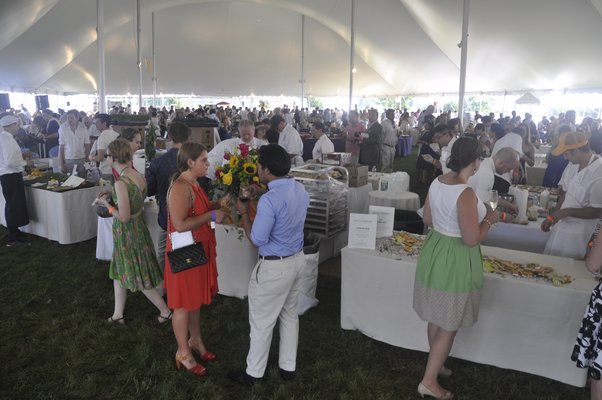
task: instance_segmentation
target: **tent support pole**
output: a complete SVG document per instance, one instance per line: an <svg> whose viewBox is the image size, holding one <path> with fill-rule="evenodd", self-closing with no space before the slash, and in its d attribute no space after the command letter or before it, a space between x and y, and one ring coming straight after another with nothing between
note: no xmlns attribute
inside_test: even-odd
<svg viewBox="0 0 602 400"><path fill-rule="evenodd" d="M458 116L460 120L461 133L463 132L464 122L464 100L465 90L466 72L467 58L468 36L469 8L470 0L463 0L463 16L462 27L461 50L460 84L459 87Z"/></svg>
<svg viewBox="0 0 602 400"><path fill-rule="evenodd" d="M350 55L349 88L349 92L348 111L352 110L353 85L354 64L355 42L355 0L351 0L351 22L350 26L351 30L350 39Z"/></svg>
<svg viewBox="0 0 602 400"><path fill-rule="evenodd" d="M301 109L305 108L304 107L304 85L305 81L304 76L304 61L305 39L305 15L302 15L301 28L301 81L300 79L301 87Z"/></svg>
<svg viewBox="0 0 602 400"><path fill-rule="evenodd" d="M152 78L153 86L153 107L156 107L156 95L157 85L156 68L156 64L155 41L155 13L153 12L151 13L152 33L152 68L153 74Z"/></svg>
<svg viewBox="0 0 602 400"><path fill-rule="evenodd" d="M143 104L142 103L142 73L141 50L140 38L141 34L141 0L136 0L136 35L137 55L138 81L138 103L139 101L138 107L141 108Z"/></svg>
<svg viewBox="0 0 602 400"><path fill-rule="evenodd" d="M98 111L101 113L106 113L105 86L105 63L104 40L104 0L97 0L97 43L98 65Z"/></svg>

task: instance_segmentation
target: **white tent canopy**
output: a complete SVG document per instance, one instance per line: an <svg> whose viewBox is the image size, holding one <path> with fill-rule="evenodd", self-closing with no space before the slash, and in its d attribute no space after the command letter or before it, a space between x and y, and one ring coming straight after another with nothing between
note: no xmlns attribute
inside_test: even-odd
<svg viewBox="0 0 602 400"><path fill-rule="evenodd" d="M347 96L349 82L350 0L142 0L142 19L143 94L152 94L152 67L156 68L159 93L192 93L217 96L301 94L301 16L305 14L305 93L315 96ZM486 92L602 89L602 76L598 72L602 57L598 50L602 29L602 0L479 0L471 1L466 90L473 93ZM463 0L356 0L355 44L357 72L354 76L354 96L456 93L459 86L460 42ZM0 5L0 89L44 93L93 93L97 91L96 0L1 0ZM135 0L105 0L106 94L138 93L135 34ZM151 41L151 12L155 13L157 63L152 66Z"/></svg>
<svg viewBox="0 0 602 400"><path fill-rule="evenodd" d="M540 100L531 93L527 92L516 100L514 104L540 104Z"/></svg>

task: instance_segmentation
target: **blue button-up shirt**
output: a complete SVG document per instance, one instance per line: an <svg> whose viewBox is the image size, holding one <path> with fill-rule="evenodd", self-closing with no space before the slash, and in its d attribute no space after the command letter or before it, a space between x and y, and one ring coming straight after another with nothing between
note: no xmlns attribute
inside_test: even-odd
<svg viewBox="0 0 602 400"><path fill-rule="evenodd" d="M303 229L309 203L309 196L302 185L291 178L282 178L271 181L268 185L269 191L260 198L255 219L251 231L251 241L258 247L260 256L291 256L302 250L304 241Z"/></svg>

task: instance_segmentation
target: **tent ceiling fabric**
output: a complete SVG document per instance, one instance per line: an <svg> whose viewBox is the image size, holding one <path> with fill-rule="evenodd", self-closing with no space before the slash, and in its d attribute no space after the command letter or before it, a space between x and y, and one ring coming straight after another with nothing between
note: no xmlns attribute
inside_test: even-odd
<svg viewBox="0 0 602 400"><path fill-rule="evenodd" d="M315 96L347 96L349 81L349 49L351 0L222 0L142 0L142 56L147 60L143 69L143 94L152 94L151 12L155 11L158 90L164 93L190 93L216 96L301 94L301 15L306 15L305 93ZM597 73L602 57L598 50L598 38L602 37L602 0L480 0L471 2L466 91L471 92L533 91L554 89L593 90L602 88L602 76ZM442 93L458 92L459 77L462 0L356 0L356 73L354 77L354 96ZM4 90L71 93L93 93L97 91L96 0L2 0L0 7L0 85ZM135 30L135 0L105 0L106 94L137 93Z"/></svg>

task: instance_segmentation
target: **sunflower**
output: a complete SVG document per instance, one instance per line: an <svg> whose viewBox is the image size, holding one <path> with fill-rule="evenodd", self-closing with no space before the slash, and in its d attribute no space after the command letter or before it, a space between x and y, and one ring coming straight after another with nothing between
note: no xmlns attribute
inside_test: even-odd
<svg viewBox="0 0 602 400"><path fill-rule="evenodd" d="M231 169L237 166L238 164L239 159L238 158L236 155L231 155L229 160L228 163Z"/></svg>
<svg viewBox="0 0 602 400"><path fill-rule="evenodd" d="M258 176L253 176L252 180L253 182L254 183L258 183L256 184L260 183L260 180Z"/></svg>
<svg viewBox="0 0 602 400"><path fill-rule="evenodd" d="M228 172L230 173L223 174L221 178L223 183L228 186L230 186L231 185L233 181L233 177L232 173Z"/></svg>
<svg viewBox="0 0 602 400"><path fill-rule="evenodd" d="M249 175L255 175L257 171L257 167L254 163L250 162L245 162L243 165L243 169L246 174Z"/></svg>

